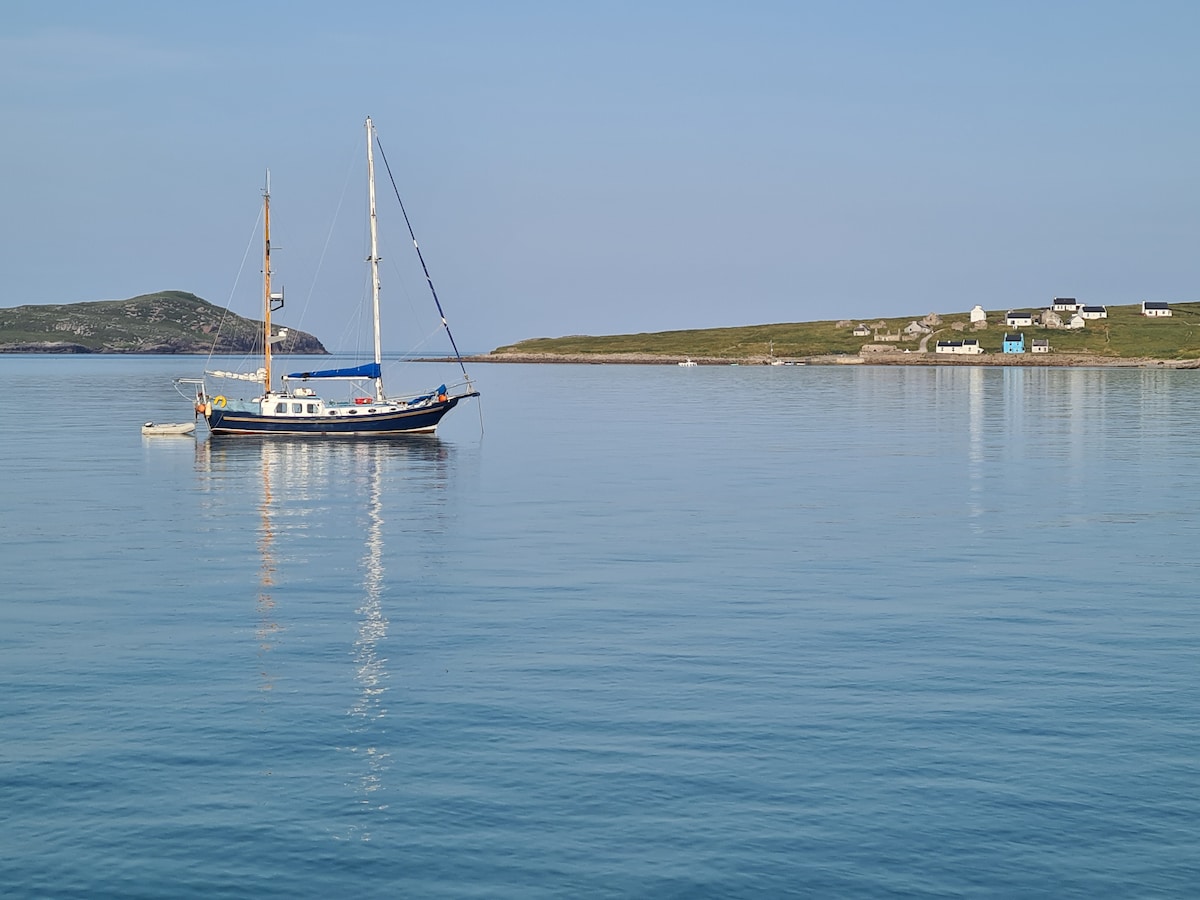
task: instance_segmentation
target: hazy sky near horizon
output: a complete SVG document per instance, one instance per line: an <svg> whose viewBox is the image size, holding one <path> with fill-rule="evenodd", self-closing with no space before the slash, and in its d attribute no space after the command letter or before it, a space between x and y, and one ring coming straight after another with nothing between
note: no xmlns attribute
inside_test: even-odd
<svg viewBox="0 0 1200 900"><path fill-rule="evenodd" d="M0 8L1 114L0 306L123 298L159 290L187 290L244 315L259 316L259 209L265 168L271 168L274 268L289 297L283 321L316 334L332 349L348 349L345 308L357 306L365 283L361 177L362 121L372 115L459 345L480 351L527 337L617 333L794 321L1036 306L1060 294L1096 303L1197 299L1200 270L1200 130L1194 102L1200 91L1200 5L1192 2L952 2L948 0L493 2L106 2L7 0ZM412 247L393 208L381 202L387 300L431 310L422 279L403 270ZM384 346L428 350L427 333L387 314Z"/></svg>

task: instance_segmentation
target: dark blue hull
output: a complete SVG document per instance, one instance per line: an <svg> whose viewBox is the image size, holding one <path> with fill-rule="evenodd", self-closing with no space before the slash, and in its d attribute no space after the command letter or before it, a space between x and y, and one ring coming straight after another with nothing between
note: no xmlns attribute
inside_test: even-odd
<svg viewBox="0 0 1200 900"><path fill-rule="evenodd" d="M249 435L382 436L433 432L442 418L465 397L478 396L478 393L469 393L423 405L419 408L372 412L352 409L335 416L312 416L264 415L213 407L205 416L210 430L214 435Z"/></svg>

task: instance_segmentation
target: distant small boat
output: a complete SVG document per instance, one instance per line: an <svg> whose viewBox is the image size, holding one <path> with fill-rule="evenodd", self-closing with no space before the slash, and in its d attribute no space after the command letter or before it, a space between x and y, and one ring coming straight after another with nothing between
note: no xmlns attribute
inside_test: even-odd
<svg viewBox="0 0 1200 900"><path fill-rule="evenodd" d="M194 433L196 427L195 422L189 423L162 423L146 422L140 430L143 435L165 435L172 436L189 435Z"/></svg>
<svg viewBox="0 0 1200 900"><path fill-rule="evenodd" d="M677 365L681 367L694 367L698 365L697 363L689 358L684 361L678 362Z"/></svg>

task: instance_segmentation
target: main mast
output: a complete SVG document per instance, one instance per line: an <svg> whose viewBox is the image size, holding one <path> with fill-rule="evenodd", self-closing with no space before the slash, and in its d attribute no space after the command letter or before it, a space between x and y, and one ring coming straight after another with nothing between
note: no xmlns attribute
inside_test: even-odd
<svg viewBox="0 0 1200 900"><path fill-rule="evenodd" d="M264 357L264 394L270 394L272 381L271 370L272 362L271 319L272 305L270 251L270 175L267 169L266 182L263 194L264 198L263 212L264 224L263 284L264 296L264 330L263 335Z"/></svg>
<svg viewBox="0 0 1200 900"><path fill-rule="evenodd" d="M372 120L369 116L366 120L369 203L370 249L369 261L371 265L372 299L374 343L374 361L377 371L381 372L382 355L381 350L379 294L380 289L376 207L375 176L374 169L373 141L374 137ZM375 399L381 402L385 399L381 373L375 379Z"/></svg>

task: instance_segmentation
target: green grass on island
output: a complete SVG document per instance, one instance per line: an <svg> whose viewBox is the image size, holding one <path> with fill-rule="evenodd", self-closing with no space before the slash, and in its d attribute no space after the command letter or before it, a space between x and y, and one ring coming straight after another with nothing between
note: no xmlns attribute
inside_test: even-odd
<svg viewBox="0 0 1200 900"><path fill-rule="evenodd" d="M27 305L0 309L0 352L163 353L250 353L262 347L262 323L233 314L185 291L160 291L123 300L95 301L66 304ZM325 354L325 349L313 335L290 328L286 341L276 351L299 353Z"/></svg>
<svg viewBox="0 0 1200 900"><path fill-rule="evenodd" d="M616 354L708 359L755 359L773 357L786 359L859 354L864 345L886 343L900 350L917 351L921 335L894 343L874 341L873 333L896 333L925 318L925 314L915 316L792 323L602 336L575 335L556 338L536 338L497 348L491 355L528 354L579 356ZM1107 307L1108 319L1088 320L1084 329L1047 328L1040 325L1006 330L1024 333L1027 356L1034 338L1049 339L1052 353L1088 355L1100 357L1181 360L1200 358L1200 302L1171 303L1171 317L1151 318L1142 315L1140 303ZM943 314L927 343L927 353L932 356L937 340L977 339L988 354L1001 354L1007 309L987 311L988 328L972 330L967 312ZM862 323L873 329L870 336L855 335L852 330ZM1042 310L1032 309L1036 321ZM1072 314L1061 313L1064 323Z"/></svg>

